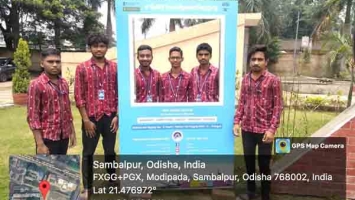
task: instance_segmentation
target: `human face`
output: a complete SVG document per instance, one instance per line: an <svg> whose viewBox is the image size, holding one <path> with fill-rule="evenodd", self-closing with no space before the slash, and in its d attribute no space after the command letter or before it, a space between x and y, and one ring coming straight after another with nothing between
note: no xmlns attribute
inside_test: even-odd
<svg viewBox="0 0 355 200"><path fill-rule="evenodd" d="M107 45L101 42L102 43L94 44L90 47L90 50L94 58L98 59L102 59L104 58L106 53L108 49Z"/></svg>
<svg viewBox="0 0 355 200"><path fill-rule="evenodd" d="M58 76L61 72L61 57L56 55L50 55L41 60L41 67L44 68L45 73L51 76Z"/></svg>
<svg viewBox="0 0 355 200"><path fill-rule="evenodd" d="M169 57L169 62L170 60L171 65L173 68L177 68L181 67L181 64L183 60L183 57L182 57L180 52L176 51L172 51Z"/></svg>
<svg viewBox="0 0 355 200"><path fill-rule="evenodd" d="M200 65L208 65L209 63L210 58L211 60L211 53L210 55L209 51L205 50L200 50L199 52L198 50L197 56L198 62L199 60Z"/></svg>
<svg viewBox="0 0 355 200"><path fill-rule="evenodd" d="M268 62L265 58L265 56L263 52L257 52L253 54L250 59L250 65L249 63L252 72L260 72L265 70L268 63Z"/></svg>
<svg viewBox="0 0 355 200"><path fill-rule="evenodd" d="M152 53L150 50L142 50L138 52L137 58L139 62L142 67L149 67L151 63L153 58Z"/></svg>

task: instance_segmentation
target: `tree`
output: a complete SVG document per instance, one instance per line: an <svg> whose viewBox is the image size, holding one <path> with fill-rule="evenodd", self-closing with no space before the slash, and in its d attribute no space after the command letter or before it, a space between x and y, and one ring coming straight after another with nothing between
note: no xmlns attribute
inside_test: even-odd
<svg viewBox="0 0 355 200"><path fill-rule="evenodd" d="M106 25L105 34L109 37L110 41L110 45L112 45L114 40L113 35L112 21L111 16L112 10L115 14L115 0L91 0L87 0L88 5L90 5L91 6L93 10L98 11L98 9L103 5L101 4L105 1L107 2L107 12ZM101 31L101 30L99 31L100 33ZM97 32L99 32L98 31L94 31ZM102 28L104 27L99 27Z"/></svg>
<svg viewBox="0 0 355 200"><path fill-rule="evenodd" d="M353 83L354 79L353 70L354 66L353 53L354 53L353 46L354 45L352 41L351 35L346 34L342 34L338 32L327 32L323 34L323 45L327 47L327 49L330 49L329 53L330 57L330 63L332 64L338 60L338 59L342 59L343 60L347 70L349 71L351 76L351 80L350 87L348 95L348 108L351 104L352 98Z"/></svg>
<svg viewBox="0 0 355 200"><path fill-rule="evenodd" d="M239 8L240 6L239 12L244 13L256 13L260 12L262 15L261 21L257 27L251 27L250 32L249 45L251 46L255 44L261 44L259 43L265 44L268 48L268 52L270 64L276 63L280 54L280 41L278 37L281 31L282 25L280 15L281 17L282 5L279 1L257 0L244 0L239 2Z"/></svg>
<svg viewBox="0 0 355 200"><path fill-rule="evenodd" d="M323 32L330 30L334 30L334 25L339 23L343 25L337 27L336 31L341 31L341 33L346 34L350 34L351 14L351 8L353 5L353 0L326 0L324 1L317 1L317 5L312 8L311 13L312 20L314 20L317 22L315 26L311 35L312 38L317 39L321 36ZM345 10L345 21L341 23L340 16Z"/></svg>
<svg viewBox="0 0 355 200"><path fill-rule="evenodd" d="M31 61L31 57L28 45L26 41L21 38L20 39L16 51L14 54L14 62L16 66L16 69L12 80L13 84L12 88L14 94L19 93L27 93L29 82L30 84L30 75L28 71L30 66L32 65Z"/></svg>
<svg viewBox="0 0 355 200"><path fill-rule="evenodd" d="M107 0L107 12L106 29L106 34L109 38L110 40L110 44L112 43L113 39L113 34L112 25L111 14L112 10L115 14L115 0Z"/></svg>
<svg viewBox="0 0 355 200"><path fill-rule="evenodd" d="M55 47L59 49L63 48L63 41L67 40L74 44L81 49L85 49L85 37L90 31L94 31L102 27L98 20L100 15L89 6L85 1L79 0L74 0L70 1L64 0L49 0L39 5L35 14L35 20L40 21L44 21L47 25L47 29L54 31L54 35L50 35L50 38L53 38Z"/></svg>
<svg viewBox="0 0 355 200"><path fill-rule="evenodd" d="M19 38L20 32L20 13L21 9L25 10L27 5L31 4L31 1L19 0L0 0L0 28L2 34L3 34L6 45L6 48L11 49L15 49L17 46ZM2 23L1 22L4 22L5 26L4 27Z"/></svg>

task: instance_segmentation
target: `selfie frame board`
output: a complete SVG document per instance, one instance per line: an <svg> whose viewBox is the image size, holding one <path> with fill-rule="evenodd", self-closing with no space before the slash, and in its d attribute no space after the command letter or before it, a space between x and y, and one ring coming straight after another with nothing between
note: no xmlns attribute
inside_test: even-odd
<svg viewBox="0 0 355 200"><path fill-rule="evenodd" d="M126 155L138 154L145 155L234 155L234 140L232 132L235 109L236 40L237 36L237 24L238 2L233 0L218 1L206 0L125 0L116 1L116 27L118 76L119 96L119 155ZM135 69L136 50L134 46L133 20L139 18L160 18L158 17L181 18L195 18L218 19L220 23L219 46L220 51L213 54L219 55L219 63L215 63L220 70L219 97L218 102L154 103L135 103L135 86L134 67ZM174 141L174 136L178 131L179 141Z"/></svg>

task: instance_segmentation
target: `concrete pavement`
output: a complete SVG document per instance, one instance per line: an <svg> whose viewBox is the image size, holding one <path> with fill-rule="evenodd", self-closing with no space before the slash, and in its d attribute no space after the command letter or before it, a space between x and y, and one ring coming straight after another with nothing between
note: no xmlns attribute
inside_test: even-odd
<svg viewBox="0 0 355 200"><path fill-rule="evenodd" d="M12 87L12 82L10 81L6 81L8 82L0 82L0 108L9 107L9 106L13 106Z"/></svg>

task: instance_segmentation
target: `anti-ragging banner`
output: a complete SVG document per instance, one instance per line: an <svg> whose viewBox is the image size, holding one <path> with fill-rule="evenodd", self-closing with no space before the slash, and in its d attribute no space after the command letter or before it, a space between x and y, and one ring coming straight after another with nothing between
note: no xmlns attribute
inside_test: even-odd
<svg viewBox="0 0 355 200"><path fill-rule="evenodd" d="M183 0L125 0L116 2L117 54L119 89L119 155L126 155L138 154L143 155L234 155L234 140L232 132L235 101L236 47L237 29L237 1ZM181 67L186 73L183 80L179 77L176 86L172 84L170 76L163 78L172 68L172 63L180 59L182 62ZM177 46L184 52L178 55L184 58L170 58L169 49ZM210 62L209 67L205 75L200 75L198 67L203 62ZM191 187L205 187L206 183L202 181L198 183L190 183ZM167 88L171 88L171 96L164 97L164 92ZM233 169L233 164L230 160L225 162L230 164L228 175ZM181 100L179 94L186 92L186 97ZM145 74L143 68L149 66L149 73ZM175 23L175 30L170 30L171 23ZM222 160L215 160L216 166L221 164ZM206 48L206 44L212 48L211 52ZM208 182L209 186L214 187L214 183ZM202 43L203 49L199 52L199 47ZM167 97L171 98L168 102Z"/></svg>

